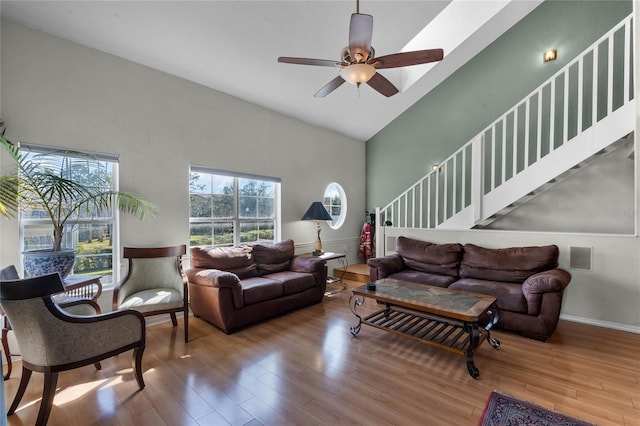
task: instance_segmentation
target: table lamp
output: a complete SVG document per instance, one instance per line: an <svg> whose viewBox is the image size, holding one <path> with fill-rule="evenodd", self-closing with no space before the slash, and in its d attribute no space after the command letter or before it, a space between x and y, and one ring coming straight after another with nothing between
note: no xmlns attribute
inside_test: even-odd
<svg viewBox="0 0 640 426"><path fill-rule="evenodd" d="M319 256L323 254L322 248L322 244L320 236L321 229L320 222L322 220L333 220L332 216L329 213L321 202L316 201L311 204L307 211L302 218L302 220L317 220L317 239L315 243L315 249L312 254L315 256Z"/></svg>

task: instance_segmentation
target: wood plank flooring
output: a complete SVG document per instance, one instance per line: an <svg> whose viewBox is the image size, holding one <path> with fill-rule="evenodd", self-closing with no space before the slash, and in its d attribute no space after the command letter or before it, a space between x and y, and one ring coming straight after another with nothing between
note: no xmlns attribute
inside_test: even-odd
<svg viewBox="0 0 640 426"><path fill-rule="evenodd" d="M228 336L200 319L191 319L190 342L184 345L181 325L173 329L168 322L148 328L146 349L143 363L146 388L139 392L131 369L131 353L125 353L102 363L104 369L98 372L92 366L61 373L49 425L306 425L345 424L383 425L476 425L490 392L495 389L601 425L640 425L640 335L562 321L552 340L542 343L505 332L494 332L503 344L497 351L484 342L477 351L475 361L481 376L476 381L469 376L463 357L364 325L358 337L352 337L348 329L356 321L348 306L349 290L325 298L324 302L262 323ZM35 423L43 382L41 374L34 373L20 408L8 421L8 425L27 425ZM11 379L5 382L7 406L13 401L22 366L17 362ZM369 300L362 312L378 308Z"/></svg>

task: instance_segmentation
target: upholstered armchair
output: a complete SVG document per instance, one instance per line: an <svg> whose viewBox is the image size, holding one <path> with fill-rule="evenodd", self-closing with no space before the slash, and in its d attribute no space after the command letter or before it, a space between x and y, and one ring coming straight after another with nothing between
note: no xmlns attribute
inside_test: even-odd
<svg viewBox="0 0 640 426"><path fill-rule="evenodd" d="M140 313L130 310L114 312L93 316L84 316L68 314L53 301L52 295L65 291L60 277L57 273L28 279L0 281L0 303L12 326L22 354L22 376L16 395L6 415L14 414L24 394L33 371L44 373L44 388L36 425L45 425L51 412L59 372L97 363L102 360L133 349L133 370L139 389L145 388L141 367L143 353L145 346L145 319Z"/></svg>
<svg viewBox="0 0 640 426"><path fill-rule="evenodd" d="M94 300L77 298L72 298L66 297L62 302L57 298L64 295L56 295L53 300L68 313L76 315L96 315L101 313L100 307ZM1 341L7 364L7 373L3 376L5 380L9 379L12 372L12 356L19 356L11 352L8 342L8 333L12 330L11 323L0 306L0 314L2 317L2 328ZM0 281L11 280L18 280L20 277L14 265L10 265L0 270ZM97 369L101 369L100 362L95 363Z"/></svg>
<svg viewBox="0 0 640 426"><path fill-rule="evenodd" d="M140 248L125 247L123 257L128 260L128 270L126 275L116 287L113 293L113 309L131 309L136 310L146 316L169 313L173 327L177 326L176 312L182 312L184 321L184 341L188 343L188 329L189 309L188 286L187 278L182 269L181 256L186 254L186 244L168 247Z"/></svg>
<svg viewBox="0 0 640 426"><path fill-rule="evenodd" d="M10 323L1 306L0 307L0 315L2 318L2 323L1 340L3 351L7 361L7 373L3 375L4 380L8 380L12 372L12 355L8 343L8 333L11 329ZM15 280L20 278L14 265L11 265L0 270L0 281L9 280Z"/></svg>

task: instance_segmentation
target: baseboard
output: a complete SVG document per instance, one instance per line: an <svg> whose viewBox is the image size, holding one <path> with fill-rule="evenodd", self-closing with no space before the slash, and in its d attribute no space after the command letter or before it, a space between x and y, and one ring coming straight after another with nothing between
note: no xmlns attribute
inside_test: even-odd
<svg viewBox="0 0 640 426"><path fill-rule="evenodd" d="M580 323L595 326L638 334L640 334L640 327L631 326L623 324L595 320L582 317L578 317L569 315L561 314L560 319L568 321Z"/></svg>

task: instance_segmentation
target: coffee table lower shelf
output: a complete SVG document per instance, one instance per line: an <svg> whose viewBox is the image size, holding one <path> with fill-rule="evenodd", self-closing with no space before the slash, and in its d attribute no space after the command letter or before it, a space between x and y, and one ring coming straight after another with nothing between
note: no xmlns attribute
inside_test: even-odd
<svg viewBox="0 0 640 426"><path fill-rule="evenodd" d="M479 327L477 322L458 321L454 319L441 317L389 304L385 308L363 318L356 312L356 307L363 304L364 300L354 295L350 299L351 310L358 319L358 323L350 329L352 335L357 336L361 329L361 325L364 324L413 339L425 344L442 348L466 357L467 368L470 375L474 378L479 377L479 370L475 365L473 359L473 352L485 339L495 348L499 348L500 342L496 339L491 337L489 330L497 320L495 316L496 311L487 311L491 318L486 328Z"/></svg>

